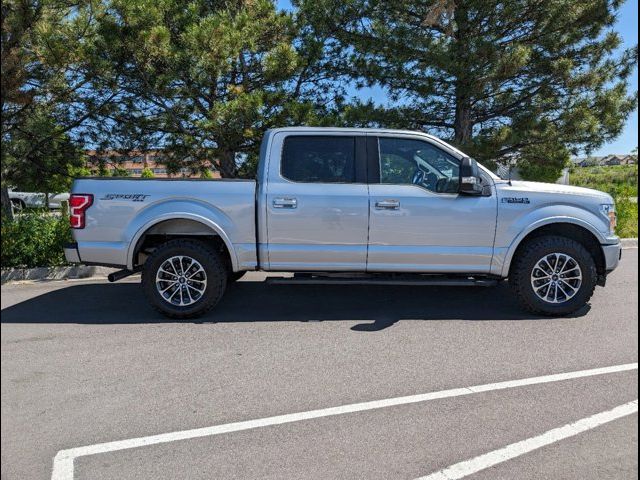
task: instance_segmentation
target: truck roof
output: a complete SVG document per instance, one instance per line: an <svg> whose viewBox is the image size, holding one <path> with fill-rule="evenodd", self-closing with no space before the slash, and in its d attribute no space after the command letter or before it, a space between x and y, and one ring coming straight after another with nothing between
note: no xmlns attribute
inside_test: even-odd
<svg viewBox="0 0 640 480"><path fill-rule="evenodd" d="M448 149L452 150L462 157L468 156L463 152L439 138L424 132L412 130L391 129L379 128L340 127L324 127L302 126L292 126L290 127L282 127L270 129L265 132L265 138L277 133L284 132L316 132L320 131L329 133L331 132L354 133L391 134L404 134L419 135L430 139L442 145Z"/></svg>
<svg viewBox="0 0 640 480"><path fill-rule="evenodd" d="M404 134L419 134L438 140L438 138L434 136L421 131L397 129L353 127L337 127L293 126L288 127L280 127L267 130L267 132L272 132L272 133L292 131L299 132L330 131L349 133L347 132L360 133L375 133L379 134L381 133Z"/></svg>

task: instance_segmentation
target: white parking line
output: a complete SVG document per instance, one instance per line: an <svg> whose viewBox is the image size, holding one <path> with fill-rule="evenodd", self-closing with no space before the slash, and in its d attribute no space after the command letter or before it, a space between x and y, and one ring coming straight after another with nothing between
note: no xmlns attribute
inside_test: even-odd
<svg viewBox="0 0 640 480"><path fill-rule="evenodd" d="M357 412L460 396L489 391L546 383L638 369L638 362L620 365L507 381L452 389L401 397L365 402L277 416L200 428L97 444L63 450L59 451L53 461L52 480L74 480L74 458L182 440L212 436L233 432L306 420Z"/></svg>
<svg viewBox="0 0 640 480"><path fill-rule="evenodd" d="M457 463L446 468L416 480L457 480L485 469L545 446L576 435L617 419L630 415L638 411L638 399L619 406L613 409L590 416L569 424L548 431L542 434L507 446L479 456L469 460Z"/></svg>

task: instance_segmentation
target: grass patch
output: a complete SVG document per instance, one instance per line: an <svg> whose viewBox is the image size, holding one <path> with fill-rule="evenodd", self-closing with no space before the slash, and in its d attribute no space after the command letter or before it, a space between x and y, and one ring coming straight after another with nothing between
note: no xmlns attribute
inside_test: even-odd
<svg viewBox="0 0 640 480"><path fill-rule="evenodd" d="M638 197L638 165L619 165L621 166L587 167L580 168L576 167L571 169L569 175L570 183L573 185L586 187L604 191L615 197L622 194Z"/></svg>
<svg viewBox="0 0 640 480"><path fill-rule="evenodd" d="M615 199L618 218L618 224L616 232L622 238L638 237L638 206L637 202L638 192L638 165L621 165L617 166L573 167L570 171L569 176L570 184L595 189L609 193Z"/></svg>

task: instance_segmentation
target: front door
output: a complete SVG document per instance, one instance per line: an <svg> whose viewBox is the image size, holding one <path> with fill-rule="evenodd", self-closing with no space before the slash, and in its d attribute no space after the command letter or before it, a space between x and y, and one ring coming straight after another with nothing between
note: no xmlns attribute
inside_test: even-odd
<svg viewBox="0 0 640 480"><path fill-rule="evenodd" d="M458 194L459 160L452 154L443 150L440 146L421 137L404 136L400 137L380 136L378 142L377 162L369 162L379 167L379 183L370 184L370 227L367 270L373 272L478 273L489 273L492 258L496 224L497 206L495 191L491 191L490 196L471 196ZM486 181L492 185L488 176Z"/></svg>
<svg viewBox="0 0 640 480"><path fill-rule="evenodd" d="M269 270L316 271L364 271L366 264L368 225L368 187L366 183L366 165L365 136L342 133L316 135L284 133L275 136L271 151L268 183L266 188L267 250Z"/></svg>

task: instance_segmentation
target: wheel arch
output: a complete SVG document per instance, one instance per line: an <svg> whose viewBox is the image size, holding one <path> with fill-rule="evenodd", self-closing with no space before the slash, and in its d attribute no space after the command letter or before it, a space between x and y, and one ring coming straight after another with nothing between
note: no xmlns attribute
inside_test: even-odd
<svg viewBox="0 0 640 480"><path fill-rule="evenodd" d="M510 247L505 257L502 270L502 276L505 277L509 276L513 260L526 245L530 241L541 236L552 235L560 236L575 240L582 244L593 256L596 266L598 277L606 275L606 262L600 241L601 235L597 230L588 223L575 219L549 219L549 220L535 223L531 228L521 234L513 243Z"/></svg>
<svg viewBox="0 0 640 480"><path fill-rule="evenodd" d="M180 213L178 214L168 214L156 217L139 228L131 240L127 254L127 268L132 269L138 264L138 257L147 240L152 237L157 238L166 237L165 241L174 238L196 238L211 242L221 249L223 254L227 257L232 271L238 271L238 262L235 250L232 243L223 228L216 222L208 218L193 213Z"/></svg>

